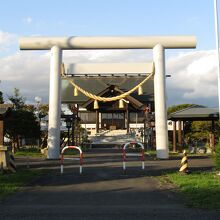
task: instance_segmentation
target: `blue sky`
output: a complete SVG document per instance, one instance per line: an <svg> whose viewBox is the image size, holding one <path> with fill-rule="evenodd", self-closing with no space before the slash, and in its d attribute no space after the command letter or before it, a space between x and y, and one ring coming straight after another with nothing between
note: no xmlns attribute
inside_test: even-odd
<svg viewBox="0 0 220 220"><path fill-rule="evenodd" d="M168 104L186 103L187 102L217 106L216 81L216 73L214 61L211 66L206 66L202 68L208 70L201 75L198 75L200 64L214 58L213 57L215 47L214 18L213 0L110 0L106 1L100 0L64 0L60 1L56 0L18 0L20 1L9 0L5 1L1 0L0 15L0 63L4 70L1 79L0 89L7 95L12 91L14 86L20 87L22 93L31 101L38 90L33 91L34 86L26 87L21 81L28 80L28 76L31 80L34 73L43 74L48 76L49 61L46 53L26 52L20 52L17 41L20 36L49 36L53 35L58 36L84 36L109 35L113 36L122 35L195 35L198 40L197 50L174 50L166 52L167 58L167 72L171 72L175 78L169 80L167 84L168 94ZM210 87L215 82L214 86L211 90L208 96L199 91L195 83L190 88L189 85L180 88L173 86L177 83L184 83L176 79L183 80L180 74L189 74L189 70L194 71L194 80L199 78L204 84L203 90ZM132 56L130 50L128 54L123 54L120 61L144 62L144 53L135 51ZM39 94L46 103L48 97L48 83L43 82L47 76L37 75L42 78L42 83L37 78L38 88L41 84L42 90ZM40 69L38 63L33 63L33 65L26 63L27 57L32 57L33 60L38 59L44 63L45 67ZM185 55L191 56L191 62L189 58L185 64L185 68L180 69L176 63L175 59L179 60L179 63L185 61ZM106 59L114 61L120 59L115 57L114 53L106 52ZM94 54L89 53L88 55L81 53L82 57L80 61L89 61ZM13 76L22 65L24 69L12 80ZM212 81L206 79L207 74L212 74ZM65 58L69 63L71 58L76 56L70 55ZM103 59L98 57L97 62ZM207 81L212 84L206 84ZM20 62L18 66L15 65Z"/></svg>
<svg viewBox="0 0 220 220"><path fill-rule="evenodd" d="M190 34L198 36L198 49L209 49L215 47L214 32L213 0L122 0L111 0L107 1L99 0L48 0L31 0L33 1L21 0L17 1L11 0L1 1L1 5L0 24L1 30L16 34L20 36L41 35L107 35L173 35Z"/></svg>

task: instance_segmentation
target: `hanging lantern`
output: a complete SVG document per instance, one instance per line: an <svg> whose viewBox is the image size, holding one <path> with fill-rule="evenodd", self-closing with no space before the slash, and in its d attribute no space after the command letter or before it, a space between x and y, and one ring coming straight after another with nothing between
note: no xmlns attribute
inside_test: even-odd
<svg viewBox="0 0 220 220"><path fill-rule="evenodd" d="M122 109L124 108L124 102L121 98L119 101L119 108Z"/></svg>
<svg viewBox="0 0 220 220"><path fill-rule="evenodd" d="M94 109L99 109L98 101L96 100L94 100Z"/></svg>
<svg viewBox="0 0 220 220"><path fill-rule="evenodd" d="M143 90L142 86L139 86L138 89L138 95L142 95L143 94Z"/></svg>
<svg viewBox="0 0 220 220"><path fill-rule="evenodd" d="M74 87L74 96L78 96L78 91L76 87Z"/></svg>

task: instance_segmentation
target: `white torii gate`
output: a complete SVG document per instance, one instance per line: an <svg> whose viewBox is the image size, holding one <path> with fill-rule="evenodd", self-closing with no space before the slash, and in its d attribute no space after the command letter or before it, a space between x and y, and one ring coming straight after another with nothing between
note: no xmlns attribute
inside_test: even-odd
<svg viewBox="0 0 220 220"><path fill-rule="evenodd" d="M153 59L155 66L154 84L155 116L156 139L157 157L161 159L165 159L169 157L168 153L168 141L167 122L165 82L165 49L196 48L196 37L192 36L161 36L113 37L79 37L73 36L71 37L28 37L20 38L19 42L21 50L51 50L50 73L49 111L48 140L48 159L57 159L60 155L60 124L61 102L61 76L62 50L101 49L153 49Z"/></svg>

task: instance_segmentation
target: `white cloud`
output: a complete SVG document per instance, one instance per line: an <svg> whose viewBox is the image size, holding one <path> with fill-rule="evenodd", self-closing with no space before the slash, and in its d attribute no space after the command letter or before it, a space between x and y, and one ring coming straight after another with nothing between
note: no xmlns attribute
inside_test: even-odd
<svg viewBox="0 0 220 220"><path fill-rule="evenodd" d="M113 62L147 62L152 60L152 52L149 50L73 50L71 51L65 51L64 54L64 61L67 63L88 62L96 63L97 62L104 62L108 63Z"/></svg>
<svg viewBox="0 0 220 220"><path fill-rule="evenodd" d="M189 24L191 24L195 25L199 24L201 19L199 17L193 16L195 17L190 17L185 21Z"/></svg>
<svg viewBox="0 0 220 220"><path fill-rule="evenodd" d="M41 97L43 102L48 101L49 87L49 78L50 56L50 51L44 52L20 51L15 54L0 59L1 73L1 79L0 90L2 90L5 95L9 95L13 92L13 88L15 87L20 89L22 95L26 97L28 102L34 102L34 97L38 96ZM146 62L150 60L150 56L148 52L144 51L135 51L137 52L113 50L115 51L106 50L92 51L93 50L85 51L63 51L63 59L64 63L83 62L125 62Z"/></svg>
<svg viewBox="0 0 220 220"><path fill-rule="evenodd" d="M4 32L0 30L0 50L4 51L8 49L9 49L9 47L15 44L16 42L17 44L17 36L15 34L7 33L9 32Z"/></svg>
<svg viewBox="0 0 220 220"><path fill-rule="evenodd" d="M34 97L39 96L45 99L43 101L47 101L49 82L49 59L44 55L35 52L25 51L20 51L15 54L1 59L0 60L0 66L2 67L1 72L1 89L5 96L9 95L13 92L13 88L17 88L20 89L22 95L26 97L29 102L34 101Z"/></svg>
<svg viewBox="0 0 220 220"><path fill-rule="evenodd" d="M215 99L218 93L217 88L217 65L215 51L211 50L205 51L197 51L185 53L181 54L176 57L173 57L167 60L167 72L171 73L172 77L167 81L168 85L167 88L173 91L177 90L181 91L181 95L180 99L187 100L195 101L198 99L207 99L207 104L209 99Z"/></svg>
<svg viewBox="0 0 220 220"><path fill-rule="evenodd" d="M167 79L168 101L171 104L184 103L189 102L203 104L212 105L216 103L217 91L217 71L215 61L215 51L194 51L190 52L182 53L174 57L167 59L166 68L167 72L173 76ZM49 87L50 52L40 52L20 51L15 54L0 59L1 73L1 80L0 89L6 94L11 94L15 86L21 90L21 94L26 97L29 102L34 102L34 97L38 96L42 98L44 102L48 101ZM63 51L63 57L64 63L101 62L147 62L152 60L152 51L142 50L75 50L73 51Z"/></svg>
<svg viewBox="0 0 220 220"><path fill-rule="evenodd" d="M29 16L24 18L23 17L23 21L28 24L31 24L33 22L33 18Z"/></svg>

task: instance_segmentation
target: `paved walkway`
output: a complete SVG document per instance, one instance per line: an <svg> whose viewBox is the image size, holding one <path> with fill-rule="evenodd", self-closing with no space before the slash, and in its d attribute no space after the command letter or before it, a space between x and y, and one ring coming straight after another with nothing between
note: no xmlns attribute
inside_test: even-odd
<svg viewBox="0 0 220 220"><path fill-rule="evenodd" d="M124 144L124 143L137 141L138 142L142 140L140 136L136 136L135 133L131 134L127 134L127 130L108 130L94 136L90 136L89 138L92 143L90 144L94 147L96 147L100 145L105 146L119 145L119 146Z"/></svg>
<svg viewBox="0 0 220 220"><path fill-rule="evenodd" d="M178 195L174 193L172 185L164 185L160 183L156 177L165 171L178 170L179 164L179 160L172 160L156 161L150 158L147 162L145 171L140 170L140 161L130 162L126 173L122 173L121 154L115 150L102 150L96 149L91 152L86 154L84 171L81 177L78 173L78 168L76 164L73 166L69 164L65 167L63 176L61 176L57 161L44 161L37 159L31 161L31 167L39 167L47 163L50 169L47 175L32 182L29 186L25 187L19 192L7 198L0 203L0 218L5 220L10 219L22 220L29 219L51 219L55 220L60 219L70 219L85 220L89 219L102 220L109 219L113 220L122 219L130 220L137 219L188 219L220 219L220 212L212 211L205 211L187 208L183 205L183 201ZM205 158L203 159L193 159L189 161L192 169L210 169L212 165L211 159ZM20 166L24 165L20 158Z"/></svg>

